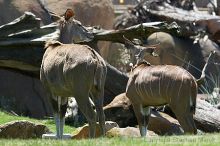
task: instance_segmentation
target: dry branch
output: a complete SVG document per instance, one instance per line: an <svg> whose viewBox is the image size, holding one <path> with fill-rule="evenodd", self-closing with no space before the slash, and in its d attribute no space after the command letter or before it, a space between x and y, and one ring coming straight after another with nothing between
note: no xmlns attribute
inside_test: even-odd
<svg viewBox="0 0 220 146"><path fill-rule="evenodd" d="M124 39L123 36L126 36L126 38L131 39L136 38L140 39L145 38L151 34L155 32L161 31L169 33L174 35L178 35L179 31L179 27L176 23L172 23L168 24L163 22L153 22L149 23L144 23L133 26L120 30L93 30L94 37L95 37L94 39L98 41L110 41L115 42L124 43Z"/></svg>

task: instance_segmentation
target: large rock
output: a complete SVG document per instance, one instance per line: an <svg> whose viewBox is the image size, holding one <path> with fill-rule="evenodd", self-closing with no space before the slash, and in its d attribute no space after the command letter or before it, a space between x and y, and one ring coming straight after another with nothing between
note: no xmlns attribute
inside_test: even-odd
<svg viewBox="0 0 220 146"><path fill-rule="evenodd" d="M45 97L45 92L43 88L39 79L34 78L18 73L2 69L0 69L0 83L1 81L0 90L0 107L8 111L13 111L13 113L15 113L19 115L28 116L35 118L43 118L46 116L51 116L52 114L52 110L48 101Z"/></svg>
<svg viewBox="0 0 220 146"><path fill-rule="evenodd" d="M106 136L109 137L141 137L140 133L138 128L132 127L120 128L116 127L114 128L110 129L112 130L107 131ZM152 136L157 136L157 134L156 134L152 131L148 130L147 133L146 137L147 135L147 137Z"/></svg>
<svg viewBox="0 0 220 146"><path fill-rule="evenodd" d="M73 133L72 139L82 139L89 138L89 125L87 124L83 126L76 129ZM105 124L106 131L108 131L113 128L115 127L119 127L117 123L116 122L106 121ZM99 137L101 136L101 134L100 129L98 124L97 122L96 129L96 135L94 136Z"/></svg>
<svg viewBox="0 0 220 146"><path fill-rule="evenodd" d="M42 19L42 24L48 24L52 22L48 14L42 7L39 2L40 0L4 0L0 0L0 11L1 9L0 18L0 25L2 25L8 23L21 16L25 11L29 11L33 13L38 17Z"/></svg>
<svg viewBox="0 0 220 146"><path fill-rule="evenodd" d="M130 100L126 97L124 93L120 94L113 99L113 101L104 107L104 111L106 116L106 120L114 121L117 122L120 127L134 126L137 125L136 116L135 118L134 112L131 105Z"/></svg>
<svg viewBox="0 0 220 146"><path fill-rule="evenodd" d="M153 111L152 111L149 122L148 129L154 131L156 134L161 135L179 135L183 134L183 131L178 121L170 116L164 113Z"/></svg>
<svg viewBox="0 0 220 146"><path fill-rule="evenodd" d="M48 128L44 125L40 124L36 124L28 121L14 121L1 125L0 126L0 138L11 138L9 139L15 138L28 139L37 138L41 138L42 134L49 133L51 133Z"/></svg>
<svg viewBox="0 0 220 146"><path fill-rule="evenodd" d="M45 5L50 11L54 12L59 15L63 15L67 8L70 8L74 10L75 14L75 19L79 20L83 25L88 25L93 26L98 25L104 28L111 28L113 27L114 13L112 1L108 0L67 0L63 1L59 0L44 0L46 1Z"/></svg>

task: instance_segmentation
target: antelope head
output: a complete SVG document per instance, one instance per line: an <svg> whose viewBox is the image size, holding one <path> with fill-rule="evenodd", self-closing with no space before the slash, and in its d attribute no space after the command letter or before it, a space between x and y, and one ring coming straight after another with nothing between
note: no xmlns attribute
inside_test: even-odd
<svg viewBox="0 0 220 146"><path fill-rule="evenodd" d="M94 36L93 37L92 33L88 32L88 30L81 25L81 23L73 18L74 14L73 10L71 9L67 9L64 15L64 16L65 17L60 19L59 28L60 30L59 41L63 43L73 43L88 42L92 40Z"/></svg>
<svg viewBox="0 0 220 146"><path fill-rule="evenodd" d="M136 61L136 65L137 64L143 60L144 60L144 57L148 55L151 55L155 57L159 56L159 55L155 53L156 49L158 44L155 45L143 46L135 44L131 41L129 40L124 36L123 35L125 42L125 47L129 49L130 51L131 49L132 54L131 52L131 56L135 57Z"/></svg>

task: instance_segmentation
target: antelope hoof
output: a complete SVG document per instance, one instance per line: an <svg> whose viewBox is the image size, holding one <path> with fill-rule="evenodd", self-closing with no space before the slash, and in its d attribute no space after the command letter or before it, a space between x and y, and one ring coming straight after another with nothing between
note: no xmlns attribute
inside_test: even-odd
<svg viewBox="0 0 220 146"><path fill-rule="evenodd" d="M71 139L72 137L72 135L70 134L63 134L62 138L58 138L56 134L43 134L42 137L42 139L65 139L63 140L67 139Z"/></svg>

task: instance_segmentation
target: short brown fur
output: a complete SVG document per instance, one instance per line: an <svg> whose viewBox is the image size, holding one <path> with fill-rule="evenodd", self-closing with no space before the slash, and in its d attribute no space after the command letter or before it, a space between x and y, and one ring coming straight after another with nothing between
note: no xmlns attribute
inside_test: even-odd
<svg viewBox="0 0 220 146"><path fill-rule="evenodd" d="M51 41L47 42L45 46L46 50L44 54L41 66L40 73L40 78L47 92L53 108L56 124L57 138L63 138L63 132L64 118L67 106L68 97L75 97L80 110L85 116L89 124L89 133L91 138L95 137L96 121L98 116L99 123L101 130L102 135L105 135L105 117L103 109L104 89L105 80L107 71L106 65L104 59L93 49L86 45L72 44L73 38L79 38L83 36L81 32L85 32L84 33L86 37L87 34L77 21L69 18L72 15L64 15L68 17L60 21L64 22L59 24L60 32L59 41ZM89 99L89 95L91 97L94 103L96 108L96 112L94 111ZM95 116L97 111L97 117ZM77 31L82 30L84 31Z"/></svg>
<svg viewBox="0 0 220 146"><path fill-rule="evenodd" d="M183 128L185 133L197 134L197 130L193 118L193 114L195 114L196 103L196 99L198 88L198 83L200 83L204 77L204 74L211 55L216 52L211 52L208 60L202 72L201 79L197 80L187 71L181 67L172 65L161 65L153 66L146 62L141 62L136 65L132 70L127 84L126 91L126 95L130 100L133 106L134 111L138 122L141 135L144 136L146 135L146 129L148 122L150 114L150 106L159 106L168 104L177 117L178 120Z"/></svg>

